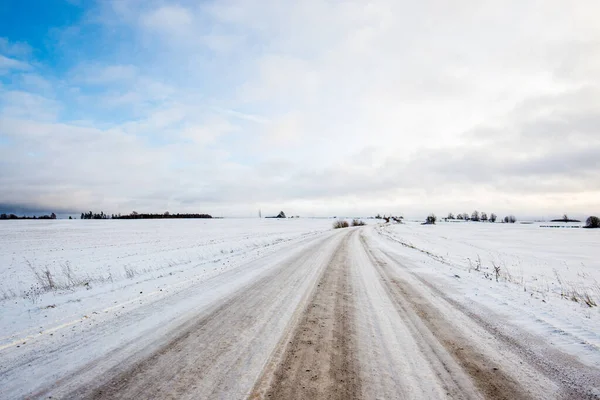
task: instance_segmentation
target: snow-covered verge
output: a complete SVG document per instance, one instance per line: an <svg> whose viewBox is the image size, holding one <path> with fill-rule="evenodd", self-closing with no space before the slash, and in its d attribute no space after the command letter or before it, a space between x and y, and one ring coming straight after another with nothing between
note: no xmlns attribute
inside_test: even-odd
<svg viewBox="0 0 600 400"><path fill-rule="evenodd" d="M415 223L378 225L374 232L405 265L427 281L433 283L462 304L482 306L501 316L503 321L511 323L545 339L549 342L593 365L600 366L600 261L599 255L600 230L543 228L538 224L442 223L435 225L422 225ZM475 306L475 312L481 311Z"/></svg>
<svg viewBox="0 0 600 400"><path fill-rule="evenodd" d="M180 290L193 283L203 281L232 269L241 264L278 250L284 246L331 229L331 219L215 219L211 220L193 220L83 221L79 220L39 221L6 221L0 224L0 348L15 345L15 341L88 318L116 307L120 309L125 305L130 309L153 298Z"/></svg>

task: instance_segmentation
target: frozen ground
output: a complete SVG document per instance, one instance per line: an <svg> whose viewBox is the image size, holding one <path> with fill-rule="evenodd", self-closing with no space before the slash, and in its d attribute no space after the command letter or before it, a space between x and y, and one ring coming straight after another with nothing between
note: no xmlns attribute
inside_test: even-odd
<svg viewBox="0 0 600 400"><path fill-rule="evenodd" d="M287 242L294 241L331 229L331 221L324 219L290 219L285 221L274 219L220 219L211 220L194 219L190 220L98 221L67 220L51 221L6 221L0 225L0 298L3 306L0 330L0 348L12 338L29 335L80 315L93 313L118 304L129 302L140 303L146 298L221 274L244 261L254 259L277 249ZM48 282L48 272L54 287ZM43 314L43 320L39 321L38 314Z"/></svg>
<svg viewBox="0 0 600 400"><path fill-rule="evenodd" d="M410 222L405 224L381 225L376 230L379 235L399 244L405 248L404 257L408 256L414 269L431 282L439 282L453 298L464 303L484 305L504 316L502 322L509 321L545 338L563 350L580 357L593 365L599 366L600 330L600 283L599 230L564 228L548 228L539 226L565 226L561 223L499 224L468 222L441 222L434 226ZM497 282L495 266L499 268Z"/></svg>
<svg viewBox="0 0 600 400"><path fill-rule="evenodd" d="M600 398L600 313L585 302L598 302L599 263L594 254L599 232L577 229L556 229L527 225L441 223L437 226L372 224L362 228L332 230L328 219L250 220L86 221L10 221L0 224L0 398L341 398ZM499 267L497 282L494 265Z"/></svg>

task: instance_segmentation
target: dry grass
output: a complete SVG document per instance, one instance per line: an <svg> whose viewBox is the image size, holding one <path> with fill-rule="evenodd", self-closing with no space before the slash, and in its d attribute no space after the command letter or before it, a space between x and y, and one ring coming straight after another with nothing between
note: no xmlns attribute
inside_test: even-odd
<svg viewBox="0 0 600 400"><path fill-rule="evenodd" d="M349 227L349 223L347 221L343 220L338 220L333 223L333 228L336 229L345 228Z"/></svg>

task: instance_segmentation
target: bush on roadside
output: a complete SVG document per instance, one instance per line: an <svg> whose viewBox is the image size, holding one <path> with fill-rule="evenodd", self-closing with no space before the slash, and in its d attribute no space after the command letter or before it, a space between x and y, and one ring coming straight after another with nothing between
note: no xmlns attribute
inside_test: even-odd
<svg viewBox="0 0 600 400"><path fill-rule="evenodd" d="M362 226L367 225L362 220L358 219L353 219L351 224L353 227L356 226Z"/></svg>
<svg viewBox="0 0 600 400"><path fill-rule="evenodd" d="M334 222L333 227L335 229L345 228L349 227L349 223L347 221L343 220L338 220Z"/></svg>
<svg viewBox="0 0 600 400"><path fill-rule="evenodd" d="M600 218L596 216L591 216L587 218L585 228L600 228Z"/></svg>

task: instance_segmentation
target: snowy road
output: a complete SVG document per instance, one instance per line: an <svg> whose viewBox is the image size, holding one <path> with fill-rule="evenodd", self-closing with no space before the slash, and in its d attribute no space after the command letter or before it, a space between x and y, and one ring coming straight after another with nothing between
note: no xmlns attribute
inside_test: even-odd
<svg viewBox="0 0 600 400"><path fill-rule="evenodd" d="M548 345L544 340L513 328L509 333L496 327L502 317L474 304L467 307L448 296L446 288L415 273L406 254L411 251L377 234L373 226L329 231L296 240L271 253L134 309L117 317L102 319L70 343L47 336L26 347L7 346L0 351L0 398L185 398L370 399L381 398L434 399L438 398L543 399L561 398L570 399L600 398L600 371Z"/></svg>

